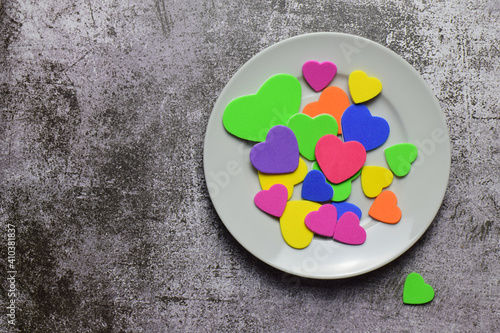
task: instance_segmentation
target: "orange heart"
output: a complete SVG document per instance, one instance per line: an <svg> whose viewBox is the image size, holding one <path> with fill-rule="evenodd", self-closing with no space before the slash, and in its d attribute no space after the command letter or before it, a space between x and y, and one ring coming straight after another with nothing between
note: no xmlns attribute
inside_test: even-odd
<svg viewBox="0 0 500 333"><path fill-rule="evenodd" d="M318 101L312 102L305 106L302 112L310 117L314 117L321 114L329 114L333 116L336 120L338 124L338 134L342 134L341 125L341 118L343 113L350 105L349 99L346 93L340 88L334 86L330 86L323 90L320 96Z"/></svg>
<svg viewBox="0 0 500 333"><path fill-rule="evenodd" d="M401 218L402 214L400 209L397 205L397 197L392 191L384 191L377 196L369 210L368 215L377 220L385 223L394 224L399 222Z"/></svg>

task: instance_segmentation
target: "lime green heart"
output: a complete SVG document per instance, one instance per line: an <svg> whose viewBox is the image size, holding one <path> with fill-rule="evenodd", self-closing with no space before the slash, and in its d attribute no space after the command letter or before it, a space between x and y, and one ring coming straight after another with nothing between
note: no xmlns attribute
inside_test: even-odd
<svg viewBox="0 0 500 333"><path fill-rule="evenodd" d="M277 125L286 125L290 117L299 111L301 100L301 87L300 83L296 77L286 74L277 74L265 81L256 94L241 96L231 101L226 107L223 116L223 122L224 126L228 132L240 138L247 140L260 142L265 141L268 130Z"/></svg>
<svg viewBox="0 0 500 333"><path fill-rule="evenodd" d="M334 184L326 180L332 187L334 191L334 195L332 199L332 201L337 202L339 202L347 200L351 193L352 187L352 181L357 178L361 174L361 170L354 175L350 178L343 182L338 184ZM313 170L321 170L318 163L314 161L313 166Z"/></svg>
<svg viewBox="0 0 500 333"><path fill-rule="evenodd" d="M322 114L313 118L308 115L301 113L299 113L292 116L288 121L287 125L294 133L297 139L300 154L309 160L315 160L315 148L318 140L325 135L329 134L338 135L338 125L336 119L329 114Z"/></svg>
<svg viewBox="0 0 500 333"><path fill-rule="evenodd" d="M403 177L409 173L411 168L411 164L417 159L418 151L415 145L408 143L401 143L389 147L384 150L385 156L389 167L394 174L399 177Z"/></svg>
<svg viewBox="0 0 500 333"><path fill-rule="evenodd" d="M420 274L413 272L408 275L405 281L403 292L403 302L406 304L424 304L429 302L433 300L434 296L434 291L432 287L428 284L426 284L423 278Z"/></svg>

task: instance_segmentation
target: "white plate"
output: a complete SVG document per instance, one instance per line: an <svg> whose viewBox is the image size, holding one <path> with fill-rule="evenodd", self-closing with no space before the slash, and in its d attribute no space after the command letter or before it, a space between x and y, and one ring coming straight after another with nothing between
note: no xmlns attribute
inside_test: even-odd
<svg viewBox="0 0 500 333"><path fill-rule="evenodd" d="M450 167L450 145L448 132L444 116L434 95L419 74L407 63L392 51L376 43L360 37L336 33L314 33L291 38L273 45L256 55L237 71L221 93L213 109L207 128L204 150L204 169L210 196L223 223L240 244L262 261L285 272L309 278L332 279L351 277L371 271L392 261L406 251L421 237L433 220L442 202L448 182ZM319 93L314 92L303 79L301 71L302 66L307 60L332 61L337 65L339 71L330 85L339 86L347 92L347 76L351 71L360 70L381 80L383 87L382 94L366 104L373 115L385 118L391 127L389 138L383 146L368 152L366 165L378 165L387 167L383 151L387 147L397 143L408 142L415 144L420 151L409 175L402 178L395 178L389 189L396 193L403 216L398 224L390 225L372 220L367 214L372 200L365 197L362 192L359 178L353 182L353 191L348 201L357 204L363 211L361 225L367 230L367 241L359 246L349 246L316 235L308 247L302 250L293 249L283 241L278 220L260 211L253 203L254 195L261 190L256 172L249 160L249 152L254 143L246 142L231 135L223 127L222 118L225 107L230 101L239 96L256 93L259 87L273 74L286 73L296 76L302 84L302 100L301 109L308 103L318 99ZM301 187L296 185L292 200L299 200Z"/></svg>

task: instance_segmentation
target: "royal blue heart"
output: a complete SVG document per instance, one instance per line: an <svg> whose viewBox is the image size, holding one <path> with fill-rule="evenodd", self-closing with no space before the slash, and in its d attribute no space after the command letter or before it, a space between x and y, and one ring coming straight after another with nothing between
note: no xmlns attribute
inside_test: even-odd
<svg viewBox="0 0 500 333"><path fill-rule="evenodd" d="M337 211L337 215L339 219L344 213L348 212L352 212L357 215L359 219L361 219L362 213L361 209L357 206L354 204L347 202L343 201L345 202L335 202L331 203L336 207Z"/></svg>
<svg viewBox="0 0 500 333"><path fill-rule="evenodd" d="M304 180L302 186L302 192L301 194L303 199L311 201L320 202L330 201L333 197L334 192L332 186L326 182L326 178L322 172L318 170L309 171Z"/></svg>
<svg viewBox="0 0 500 333"><path fill-rule="evenodd" d="M389 135L390 129L389 125L384 118L372 116L369 110L364 104L350 105L344 112L341 119L343 137L345 142L350 141L358 141L364 146L366 151L372 150L382 145L387 139Z"/></svg>
<svg viewBox="0 0 500 333"><path fill-rule="evenodd" d="M299 150L297 140L293 131L287 127L282 125L278 125L271 128L267 134L266 141L255 145L250 152L250 160L253 166L262 173L277 174L294 172L297 168L299 163Z"/></svg>

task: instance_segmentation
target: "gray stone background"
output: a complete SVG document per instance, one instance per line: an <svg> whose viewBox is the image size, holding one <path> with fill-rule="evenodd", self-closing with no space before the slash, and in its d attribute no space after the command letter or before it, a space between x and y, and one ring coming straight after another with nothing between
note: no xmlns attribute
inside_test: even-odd
<svg viewBox="0 0 500 333"><path fill-rule="evenodd" d="M124 0L26 1L2 0L0 10L0 133L1 309L0 330L16 332L375 332L498 332L500 325L500 206L500 112L500 4L499 0L314 1ZM252 256L234 240L219 219L208 196L202 165L203 144L206 124L219 93L237 69L259 51L290 36L317 31L333 31L365 36L395 51L421 73L438 98L446 116L452 142L451 180L441 209L422 239L397 260L374 272L346 280L320 281L294 277L273 269ZM420 272L436 291L436 298L425 306L407 306L402 303L403 278L412 271ZM16 228L16 326L7 323L7 224Z"/></svg>

